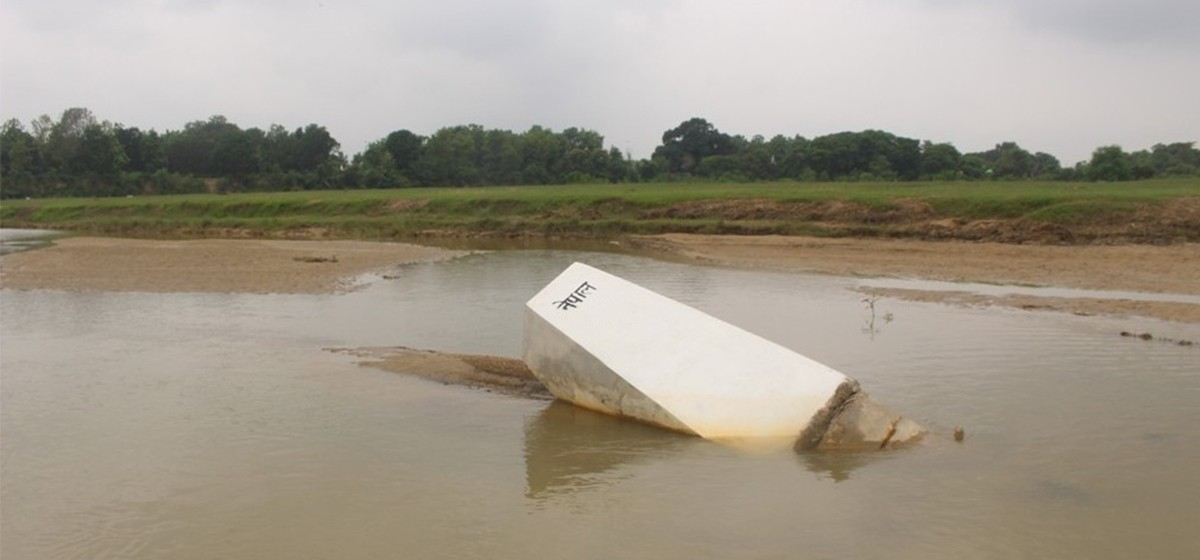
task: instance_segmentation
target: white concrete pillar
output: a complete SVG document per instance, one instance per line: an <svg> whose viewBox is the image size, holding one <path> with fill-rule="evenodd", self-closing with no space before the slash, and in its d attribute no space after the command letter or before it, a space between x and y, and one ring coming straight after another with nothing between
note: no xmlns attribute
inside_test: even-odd
<svg viewBox="0 0 1200 560"><path fill-rule="evenodd" d="M777 440L793 441L798 448L820 448L840 408L858 394L858 383L834 369L679 302L582 263L574 263L526 303L524 361L554 396L590 409L623 416L710 439L734 442ZM837 441L849 441L854 428L841 425ZM894 437L895 423L881 429ZM877 434L863 434L868 438L881 439ZM855 411L863 409L860 397Z"/></svg>

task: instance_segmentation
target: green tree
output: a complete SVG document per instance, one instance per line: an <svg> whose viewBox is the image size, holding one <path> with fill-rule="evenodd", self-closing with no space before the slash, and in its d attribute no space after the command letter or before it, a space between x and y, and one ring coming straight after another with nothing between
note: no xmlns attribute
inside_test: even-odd
<svg viewBox="0 0 1200 560"><path fill-rule="evenodd" d="M741 155L712 155L703 159L700 164L695 170L695 175L712 179L741 182L751 180L746 171L747 163Z"/></svg>
<svg viewBox="0 0 1200 560"><path fill-rule="evenodd" d="M755 135L739 152L741 163L741 173L747 180L762 181L767 181L779 178L779 168L777 154L778 146L768 142L762 135Z"/></svg>
<svg viewBox="0 0 1200 560"><path fill-rule="evenodd" d="M1003 142L998 144L991 150L970 155L976 156L984 163L983 177L991 178L1020 179L1034 177L1035 161L1034 155L1022 148L1016 142Z"/></svg>
<svg viewBox="0 0 1200 560"><path fill-rule="evenodd" d="M406 183L414 174L414 168L421 155L425 138L405 129L390 132L383 142L383 146L390 156L397 172Z"/></svg>
<svg viewBox="0 0 1200 560"><path fill-rule="evenodd" d="M208 176L228 178L241 185L245 183L249 176L258 172L259 159L257 155L256 144L262 133L253 129L249 131L242 131L235 126L222 128L212 139L210 166L206 171Z"/></svg>
<svg viewBox="0 0 1200 560"><path fill-rule="evenodd" d="M1094 181L1124 181L1132 178L1132 170L1130 156L1120 146L1112 145L1098 148L1094 151L1087 167L1087 179Z"/></svg>
<svg viewBox="0 0 1200 560"><path fill-rule="evenodd" d="M340 145L324 127L316 124L310 124L302 128L298 128L292 135L295 146L292 152L292 158L290 162L290 169L302 172L316 172L323 168L336 163L340 156Z"/></svg>
<svg viewBox="0 0 1200 560"><path fill-rule="evenodd" d="M9 119L0 130L0 176L7 178L19 176L31 175L38 171L36 162L37 154L37 142L33 135L25 131L20 121L15 119Z"/></svg>
<svg viewBox="0 0 1200 560"><path fill-rule="evenodd" d="M227 121L224 116L212 116L206 121L196 121L185 124L184 130L169 132L164 136L164 149L168 171L205 177L219 177L223 170L241 167L237 164L228 164L216 161L217 144L223 144L222 155L230 155L237 143L231 137L240 136L242 132L238 126Z"/></svg>
<svg viewBox="0 0 1200 560"><path fill-rule="evenodd" d="M87 174L114 177L124 169L129 160L115 134L105 127L99 124L91 124L84 128L77 142L72 159L69 163L69 170L75 174Z"/></svg>
<svg viewBox="0 0 1200 560"><path fill-rule="evenodd" d="M1061 174L1062 168L1058 159L1053 155L1043 152L1038 152L1032 155L1029 172L1031 177L1047 179L1052 179L1057 177Z"/></svg>
<svg viewBox="0 0 1200 560"><path fill-rule="evenodd" d="M521 135L519 146L522 162L522 182L526 184L549 184L559 181L558 173L554 171L566 152L565 142L562 136L548 129L535 125Z"/></svg>
<svg viewBox="0 0 1200 560"><path fill-rule="evenodd" d="M422 153L421 159L417 162L416 171L421 184L435 186L463 186L482 185L485 176L480 167L484 130L481 126L472 124L445 128L439 130L429 138Z"/></svg>
<svg viewBox="0 0 1200 560"><path fill-rule="evenodd" d="M586 151L603 150L603 137L598 132L574 127L570 127L562 131L561 136L563 140L564 149L568 151L575 150Z"/></svg>
<svg viewBox="0 0 1200 560"><path fill-rule="evenodd" d="M617 183L631 181L636 179L636 177L632 163L616 146L609 148L607 160L607 178L610 183Z"/></svg>
<svg viewBox="0 0 1200 560"><path fill-rule="evenodd" d="M775 173L770 148L762 136L755 136L751 141L740 135L728 137L729 148L725 154L714 154L706 156L694 170L694 175L727 181L741 181L762 180L771 178Z"/></svg>
<svg viewBox="0 0 1200 560"><path fill-rule="evenodd" d="M773 153L779 168L779 176L797 180L813 180L817 177L811 163L811 141L800 136L796 136L790 139L780 136L772 138Z"/></svg>
<svg viewBox="0 0 1200 560"><path fill-rule="evenodd" d="M118 124L113 131L128 159L127 169L134 172L151 173L163 168L165 164L165 159L161 138L158 133L152 130L144 132L136 127L126 128Z"/></svg>
<svg viewBox="0 0 1200 560"><path fill-rule="evenodd" d="M479 164L484 176L484 184L495 185L507 185L520 184L522 177L522 158L519 143L520 137L508 130L490 129L483 132L481 141L479 157Z"/></svg>
<svg viewBox="0 0 1200 560"><path fill-rule="evenodd" d="M295 148L291 134L283 125L273 124L263 134L259 152L260 162L260 171L273 174L280 174L292 168L296 158L293 153Z"/></svg>
<svg viewBox="0 0 1200 560"><path fill-rule="evenodd" d="M369 144L364 151L354 156L351 167L357 178L356 186L371 188L409 186L399 171L391 154L383 139Z"/></svg>
<svg viewBox="0 0 1200 560"><path fill-rule="evenodd" d="M920 176L921 160L921 147L919 141L876 130L868 130L860 132L841 132L823 136L813 139L809 152L810 165L819 177L830 180L862 179L883 180L912 180Z"/></svg>
<svg viewBox="0 0 1200 560"><path fill-rule="evenodd" d="M734 150L729 136L721 132L705 119L696 117L683 122L678 126L663 133L661 145L656 149L652 157L663 159L666 163L667 170L671 173L693 173L705 157L731 154Z"/></svg>
<svg viewBox="0 0 1200 560"><path fill-rule="evenodd" d="M993 168L997 177L1012 178L1027 178L1032 176L1033 162L1033 155L1019 146L1014 142L1005 142L997 145L995 158L993 162Z"/></svg>
<svg viewBox="0 0 1200 560"><path fill-rule="evenodd" d="M39 145L44 146L48 145L49 137L56 123L47 115L44 114L31 121L32 134Z"/></svg>
<svg viewBox="0 0 1200 560"><path fill-rule="evenodd" d="M906 181L915 180L920 176L921 152L920 141L880 131L873 131L880 146L879 151L888 161L888 165L895 173L895 178Z"/></svg>
<svg viewBox="0 0 1200 560"><path fill-rule="evenodd" d="M921 176L929 179L946 180L952 180L958 178L962 164L962 154L950 143L933 143L926 140L922 145L921 149L920 172Z"/></svg>
<svg viewBox="0 0 1200 560"><path fill-rule="evenodd" d="M1195 146L1195 142L1178 142L1174 143L1154 145L1151 151L1151 163L1156 176L1190 176L1200 174L1200 151Z"/></svg>
<svg viewBox="0 0 1200 560"><path fill-rule="evenodd" d="M33 135L25 131L19 120L12 119L4 123L0 133L0 197L11 198L33 196L37 195L34 183L35 176L41 173L37 141Z"/></svg>
<svg viewBox="0 0 1200 560"><path fill-rule="evenodd" d="M243 135L248 137L250 153L259 152L260 170L277 176L276 181L282 181L294 188L307 188L322 185L324 177L330 174L331 168L337 168L342 157L339 150L340 146L324 127L314 124L289 132L280 125L273 125L264 133L256 129L244 130ZM226 142L245 142L233 139L238 135L228 135Z"/></svg>
<svg viewBox="0 0 1200 560"><path fill-rule="evenodd" d="M990 178L992 173L991 164L979 153L971 153L962 155L961 165L960 169L963 177L973 180L985 179Z"/></svg>
<svg viewBox="0 0 1200 560"><path fill-rule="evenodd" d="M606 181L609 174L610 154L603 149L603 138L598 132L572 127L564 130L560 135L562 139L563 153L552 169L556 176L556 182L572 183Z"/></svg>
<svg viewBox="0 0 1200 560"><path fill-rule="evenodd" d="M1132 179L1137 180L1151 178L1155 176L1155 172L1152 152L1148 150L1140 150L1130 154L1130 166Z"/></svg>
<svg viewBox="0 0 1200 560"><path fill-rule="evenodd" d="M41 145L41 151L48 167L61 173L70 173L84 131L90 126L99 124L92 112L86 108L74 107L64 111L57 123L44 115L34 122L35 133Z"/></svg>

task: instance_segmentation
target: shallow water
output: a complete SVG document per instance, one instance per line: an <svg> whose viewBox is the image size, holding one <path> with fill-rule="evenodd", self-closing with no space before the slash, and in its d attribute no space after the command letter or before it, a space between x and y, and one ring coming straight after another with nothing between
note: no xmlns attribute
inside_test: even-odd
<svg viewBox="0 0 1200 560"><path fill-rule="evenodd" d="M860 282L866 288L894 288L941 292L959 292L992 296L1026 295L1040 297L1069 298L1087 298L1107 300L1120 300L1200 304L1200 296L1188 294L1079 289L1055 287L1001 285L978 283L938 281L919 279L890 278L873 278Z"/></svg>
<svg viewBox="0 0 1200 560"><path fill-rule="evenodd" d="M860 280L691 266L613 254L537 250L488 253L443 263L411 265L352 294L323 296L0 292L0 557L6 558L417 558L663 557L734 558L1193 557L1200 553L1200 537L1191 526L1200 516L1200 348L1119 337L1122 330L1200 341L1200 326L878 300L874 316L854 289ZM916 448L877 454L753 454L544 401L511 398L359 367L324 348L391 345L519 356L521 304L573 260L582 260L688 303L857 377L873 396L934 430L930 438ZM948 434L957 424L966 427L967 441L956 445Z"/></svg>
<svg viewBox="0 0 1200 560"><path fill-rule="evenodd" d="M51 230L0 228L0 255L42 247L46 245L51 239L63 233Z"/></svg>

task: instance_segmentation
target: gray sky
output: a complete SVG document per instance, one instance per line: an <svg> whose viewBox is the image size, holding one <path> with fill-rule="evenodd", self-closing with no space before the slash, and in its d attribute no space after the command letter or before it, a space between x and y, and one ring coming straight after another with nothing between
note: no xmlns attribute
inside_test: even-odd
<svg viewBox="0 0 1200 560"><path fill-rule="evenodd" d="M314 123L327 127L349 156L398 128L430 135L440 127L472 123L521 132L535 123L558 130L575 125L601 132L609 144L645 158L660 141L662 132L693 116L706 118L726 134L815 136L847 130L880 129L904 136L954 144L964 152L984 150L1004 140L1058 156L1065 166L1087 158L1096 146L1118 144L1131 152L1161 142L1200 141L1200 2L1189 0L565 0L117 0L0 0L0 117L24 121L75 106L89 107L100 119L164 132L218 114L243 127L282 125L290 129Z"/></svg>

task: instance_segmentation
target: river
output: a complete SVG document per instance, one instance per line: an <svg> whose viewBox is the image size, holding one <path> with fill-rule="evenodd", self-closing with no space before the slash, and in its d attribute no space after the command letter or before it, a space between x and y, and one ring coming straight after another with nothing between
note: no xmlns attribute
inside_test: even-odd
<svg viewBox="0 0 1200 560"><path fill-rule="evenodd" d="M394 275L365 277L361 290L339 295L85 293L3 290L0 294L0 556L6 560L70 558L814 558L1179 558L1200 556L1200 445L1200 348L1171 342L1200 339L1198 325L921 303L883 298L871 301L855 289L869 280L705 267L610 253L530 250L482 253L447 262L407 266ZM457 352L520 355L522 303L568 264L578 259L654 289L814 358L858 379L872 396L932 429L929 438L911 449L866 454L751 453L544 401L504 396L365 368L332 348L400 345ZM1119 336L1122 331L1155 333L1155 341ZM967 434L960 444L949 435L960 424Z"/></svg>

